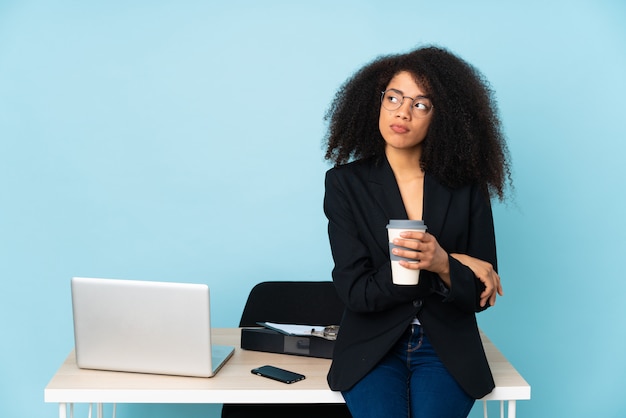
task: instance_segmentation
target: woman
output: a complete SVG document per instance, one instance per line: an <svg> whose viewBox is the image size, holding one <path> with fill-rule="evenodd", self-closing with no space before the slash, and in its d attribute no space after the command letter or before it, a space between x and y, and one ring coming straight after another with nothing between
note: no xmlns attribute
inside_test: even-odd
<svg viewBox="0 0 626 418"><path fill-rule="evenodd" d="M326 173L325 211L334 263L333 282L346 306L328 378L331 389L341 391L353 417L466 417L475 401L490 392L495 387L479 336L475 314L495 303L496 293L502 294L497 268L494 231L490 197L503 198L510 173L506 147L490 89L478 71L445 49L426 47L405 54L380 57L357 72L340 88L326 116L329 123L326 157L336 165ZM416 262L400 262L406 268L421 269L419 283L413 287L392 284L386 223L391 219L424 219L428 232L405 232L395 244L407 249L393 251Z"/></svg>

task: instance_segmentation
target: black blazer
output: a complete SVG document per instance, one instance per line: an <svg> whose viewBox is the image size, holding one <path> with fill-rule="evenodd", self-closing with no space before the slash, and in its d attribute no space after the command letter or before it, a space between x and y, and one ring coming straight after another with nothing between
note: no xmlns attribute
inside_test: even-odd
<svg viewBox="0 0 626 418"><path fill-rule="evenodd" d="M386 225L390 219L408 219L392 169L386 158L361 160L331 169L326 174L324 210L328 219L328 231L334 263L333 279L339 295L346 306L328 378L332 390L348 390L374 367L385 355L417 316L441 360L465 391L476 400L491 392L495 385L482 346L474 313L480 311L479 296L484 287L469 269L450 256L451 288L446 288L437 274L426 271L420 272L420 283L415 286L399 286L392 283ZM427 174L424 181L424 196L423 217L428 230L448 253L464 253L489 262L497 269L494 231L490 201L475 185L452 190L445 187Z"/></svg>

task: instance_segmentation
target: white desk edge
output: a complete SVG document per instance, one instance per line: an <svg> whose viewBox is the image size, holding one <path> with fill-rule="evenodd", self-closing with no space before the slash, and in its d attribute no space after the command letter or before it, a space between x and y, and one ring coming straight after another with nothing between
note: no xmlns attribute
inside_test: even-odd
<svg viewBox="0 0 626 418"><path fill-rule="evenodd" d="M240 329L213 329L213 343L235 345L236 353L214 378L191 378L86 370L77 369L72 352L44 390L44 400L48 403L59 403L63 410L64 404L81 403L294 403L343 403L342 394L329 390L325 378L330 360L241 350L239 346ZM488 401L508 401L510 418L515 417L515 401L531 399L530 386L485 335L481 334L486 353L496 382L496 388L481 400ZM304 381L289 385L262 379L249 373L250 368L264 364L273 364L304 373L308 377ZM252 385L233 385L233 379L242 380L252 379ZM75 384L67 385L62 380L64 374L73 376ZM109 379L110 386L105 382L96 387L89 382ZM221 388L216 385L231 379L231 387ZM142 387L143 383L152 381L162 382L156 386ZM231 370L237 367L241 369L227 377ZM124 384L119 387L120 377Z"/></svg>

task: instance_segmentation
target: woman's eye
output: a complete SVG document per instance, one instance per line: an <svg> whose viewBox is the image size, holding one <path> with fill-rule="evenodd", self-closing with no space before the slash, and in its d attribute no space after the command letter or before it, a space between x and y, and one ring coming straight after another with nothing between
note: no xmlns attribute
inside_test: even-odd
<svg viewBox="0 0 626 418"><path fill-rule="evenodd" d="M390 95L387 96L387 100L391 103L395 104L399 102L399 98L396 96L390 94Z"/></svg>
<svg viewBox="0 0 626 418"><path fill-rule="evenodd" d="M416 109L420 111L428 111L431 109L432 105L429 101L418 101L417 103L416 101L414 105L415 109Z"/></svg>

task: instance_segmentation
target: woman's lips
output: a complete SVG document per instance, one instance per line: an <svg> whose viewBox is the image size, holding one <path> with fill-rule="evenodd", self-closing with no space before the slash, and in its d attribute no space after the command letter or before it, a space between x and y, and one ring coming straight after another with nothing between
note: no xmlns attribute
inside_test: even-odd
<svg viewBox="0 0 626 418"><path fill-rule="evenodd" d="M406 127L401 125L397 125L395 124L390 126L390 128L396 133L405 133L409 131L410 130Z"/></svg>

